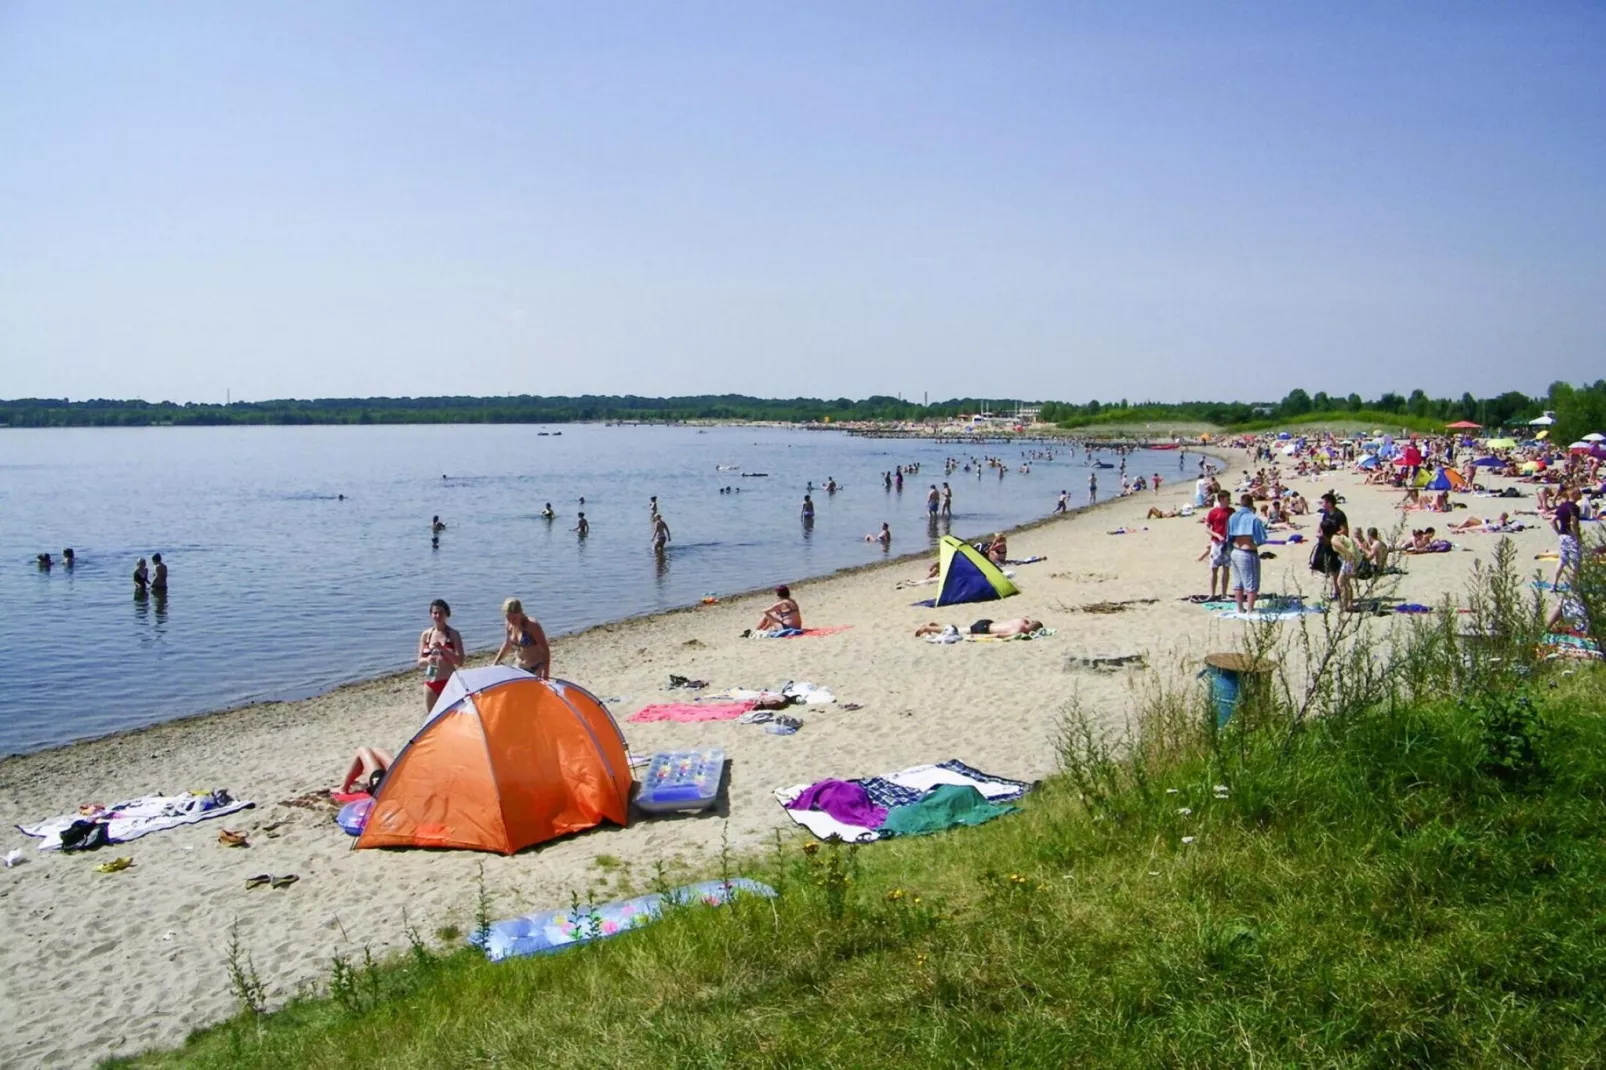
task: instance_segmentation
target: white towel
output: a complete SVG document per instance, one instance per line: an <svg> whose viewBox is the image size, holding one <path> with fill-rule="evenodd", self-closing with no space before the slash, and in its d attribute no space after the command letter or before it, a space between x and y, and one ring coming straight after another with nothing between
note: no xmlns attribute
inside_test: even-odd
<svg viewBox="0 0 1606 1070"><path fill-rule="evenodd" d="M212 795L188 793L176 796L151 795L115 804L95 817L106 820L109 841L115 843L127 842L155 832L226 815L254 806L254 802L237 800L221 806L205 807ZM41 839L38 850L55 850L61 847L61 834L85 815L71 814L45 820L30 826L16 826L23 834Z"/></svg>

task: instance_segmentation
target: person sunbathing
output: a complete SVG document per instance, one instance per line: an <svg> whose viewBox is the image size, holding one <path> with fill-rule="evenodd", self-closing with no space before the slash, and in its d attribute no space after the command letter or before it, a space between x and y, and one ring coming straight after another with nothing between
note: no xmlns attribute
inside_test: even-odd
<svg viewBox="0 0 1606 1070"><path fill-rule="evenodd" d="M371 795L376 793L385 774L393 763L393 756L388 752L377 748L359 747L354 756L340 789L340 793L351 794L355 787Z"/></svg>
<svg viewBox="0 0 1606 1070"><path fill-rule="evenodd" d="M998 621L983 619L974 622L968 629L969 635L1009 638L1031 634L1044 628L1043 622L1027 618L1020 618L1015 620ZM950 627L937 622L929 622L916 629L915 636L922 637L941 634Z"/></svg>
<svg viewBox="0 0 1606 1070"><path fill-rule="evenodd" d="M1001 566L1005 563L1007 556L1007 543L1005 535L1001 532L995 534L985 552L988 559L996 565Z"/></svg>
<svg viewBox="0 0 1606 1070"><path fill-rule="evenodd" d="M779 629L803 629L801 610L796 601L792 599L788 585L781 585L774 590L779 600L766 610L754 630L759 631L769 631Z"/></svg>
<svg viewBox="0 0 1606 1070"><path fill-rule="evenodd" d="M1460 523L1447 525L1449 530L1496 532L1510 530L1509 514L1501 513L1498 518L1494 519L1471 517Z"/></svg>
<svg viewBox="0 0 1606 1070"><path fill-rule="evenodd" d="M1177 509L1165 510L1158 507L1151 507L1148 511L1146 518L1150 519L1171 518L1179 517L1180 513Z"/></svg>
<svg viewBox="0 0 1606 1070"><path fill-rule="evenodd" d="M1418 531L1413 531L1410 542L1401 546L1401 551L1408 554L1435 553L1448 548L1449 544L1436 538L1436 528L1429 527Z"/></svg>

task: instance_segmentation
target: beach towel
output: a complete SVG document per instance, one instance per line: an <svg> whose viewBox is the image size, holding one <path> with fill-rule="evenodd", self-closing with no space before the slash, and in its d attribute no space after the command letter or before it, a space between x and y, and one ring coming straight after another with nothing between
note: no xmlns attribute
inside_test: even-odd
<svg viewBox="0 0 1606 1070"><path fill-rule="evenodd" d="M628 718L629 722L640 723L669 721L687 723L726 720L733 720L753 710L756 706L754 700L722 703L669 703L648 705Z"/></svg>
<svg viewBox="0 0 1606 1070"><path fill-rule="evenodd" d="M852 628L852 625L843 625L801 629L791 628L783 628L764 631L757 631L752 634L751 638L786 638L809 637L824 637L840 633Z"/></svg>
<svg viewBox="0 0 1606 1070"><path fill-rule="evenodd" d="M975 826L1016 811L1018 807L1006 804L992 804L974 786L942 785L933 789L916 802L891 809L880 827L882 834L905 836L930 834L960 825Z"/></svg>
<svg viewBox="0 0 1606 1070"><path fill-rule="evenodd" d="M839 823L877 829L885 820L889 810L874 805L864 785L856 782L828 779L809 786L795 799L786 805L787 810L802 811L818 811L828 814Z"/></svg>
<svg viewBox="0 0 1606 1070"><path fill-rule="evenodd" d="M209 793L192 792L174 796L150 795L114 804L110 807L86 806L79 813L57 817L28 826L15 826L25 835L40 839L39 850L58 850L63 848L62 835L80 822L103 826L105 833L94 837L95 846L128 842L152 833L233 813L255 806L254 802L233 799L227 791L220 789Z"/></svg>
<svg viewBox="0 0 1606 1070"><path fill-rule="evenodd" d="M1565 633L1546 633L1541 639L1538 650L1541 656L1548 660L1564 658L1590 660L1601 660L1603 656L1599 643L1592 639Z"/></svg>
<svg viewBox="0 0 1606 1070"><path fill-rule="evenodd" d="M744 878L733 878L728 881L713 880L676 888L665 895L656 893L600 904L560 908L492 923L484 934L471 934L469 944L480 947L493 963L511 957L550 953L596 940L612 937L655 921L667 906L699 904L717 907L742 896L775 897L775 891L767 885Z"/></svg>
<svg viewBox="0 0 1606 1070"><path fill-rule="evenodd" d="M1000 804L1017 800L1033 786L1025 782L985 773L955 759L941 763L922 765L881 776L849 781L823 781L819 784L854 784L862 788L870 808L888 811L917 804L937 788L947 786L974 789L988 803ZM885 822L869 824L870 817L860 817L858 821L847 821L821 809L793 809L791 805L817 784L778 789L773 793L791 819L824 841L836 836L845 842L867 843L893 835L896 831L883 829ZM991 815L988 820L1013 810L1009 807ZM855 816L844 811L843 817Z"/></svg>
<svg viewBox="0 0 1606 1070"><path fill-rule="evenodd" d="M1257 609L1240 613L1236 609L1216 614L1219 619L1253 621L1278 621L1295 619L1306 614L1318 614L1324 612L1321 606L1297 606L1281 608Z"/></svg>

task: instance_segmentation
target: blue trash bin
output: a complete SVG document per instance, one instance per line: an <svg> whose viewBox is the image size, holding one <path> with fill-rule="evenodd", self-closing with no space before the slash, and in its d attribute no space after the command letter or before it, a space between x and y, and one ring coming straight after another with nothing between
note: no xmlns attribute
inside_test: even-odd
<svg viewBox="0 0 1606 1070"><path fill-rule="evenodd" d="M1208 679L1212 704L1215 709L1217 727L1224 727L1245 697L1254 677L1270 666L1263 664L1255 664L1245 655L1233 653L1207 655L1201 676Z"/></svg>

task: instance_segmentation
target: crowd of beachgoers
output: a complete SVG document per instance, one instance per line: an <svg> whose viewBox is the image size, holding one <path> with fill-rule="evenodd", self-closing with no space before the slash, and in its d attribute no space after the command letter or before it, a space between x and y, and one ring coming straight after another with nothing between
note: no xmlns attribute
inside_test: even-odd
<svg viewBox="0 0 1606 1070"><path fill-rule="evenodd" d="M1596 433L1560 449L1542 432L1524 441L1502 435L1474 437L1463 427L1440 435L1332 434L1296 436L1288 431L1240 437L1226 444L1248 451L1251 464L1236 482L1238 510L1229 509L1232 498L1218 480L1202 474L1195 488L1195 508L1216 506L1206 518L1211 534L1211 594L1230 585L1240 609L1253 609L1258 585L1258 558L1273 532L1287 532L1292 543L1306 540L1299 529L1314 524L1310 570L1321 575L1334 602L1345 611L1353 608L1355 582L1389 574L1391 556L1449 552L1453 533L1509 534L1542 525L1556 534L1555 568L1546 589L1558 597L1548 624L1553 631L1585 636L1590 632L1587 612L1575 592L1583 545L1581 524L1600 521L1606 501L1606 435ZM1335 490L1322 494L1314 511L1304 495L1284 483L1287 478L1317 479L1346 472L1364 472L1363 485L1399 490L1394 523L1352 527ZM1417 521L1418 514L1442 514L1437 524ZM1452 515L1463 508L1469 513L1456 521ZM1504 484L1495 489L1493 475Z"/></svg>

